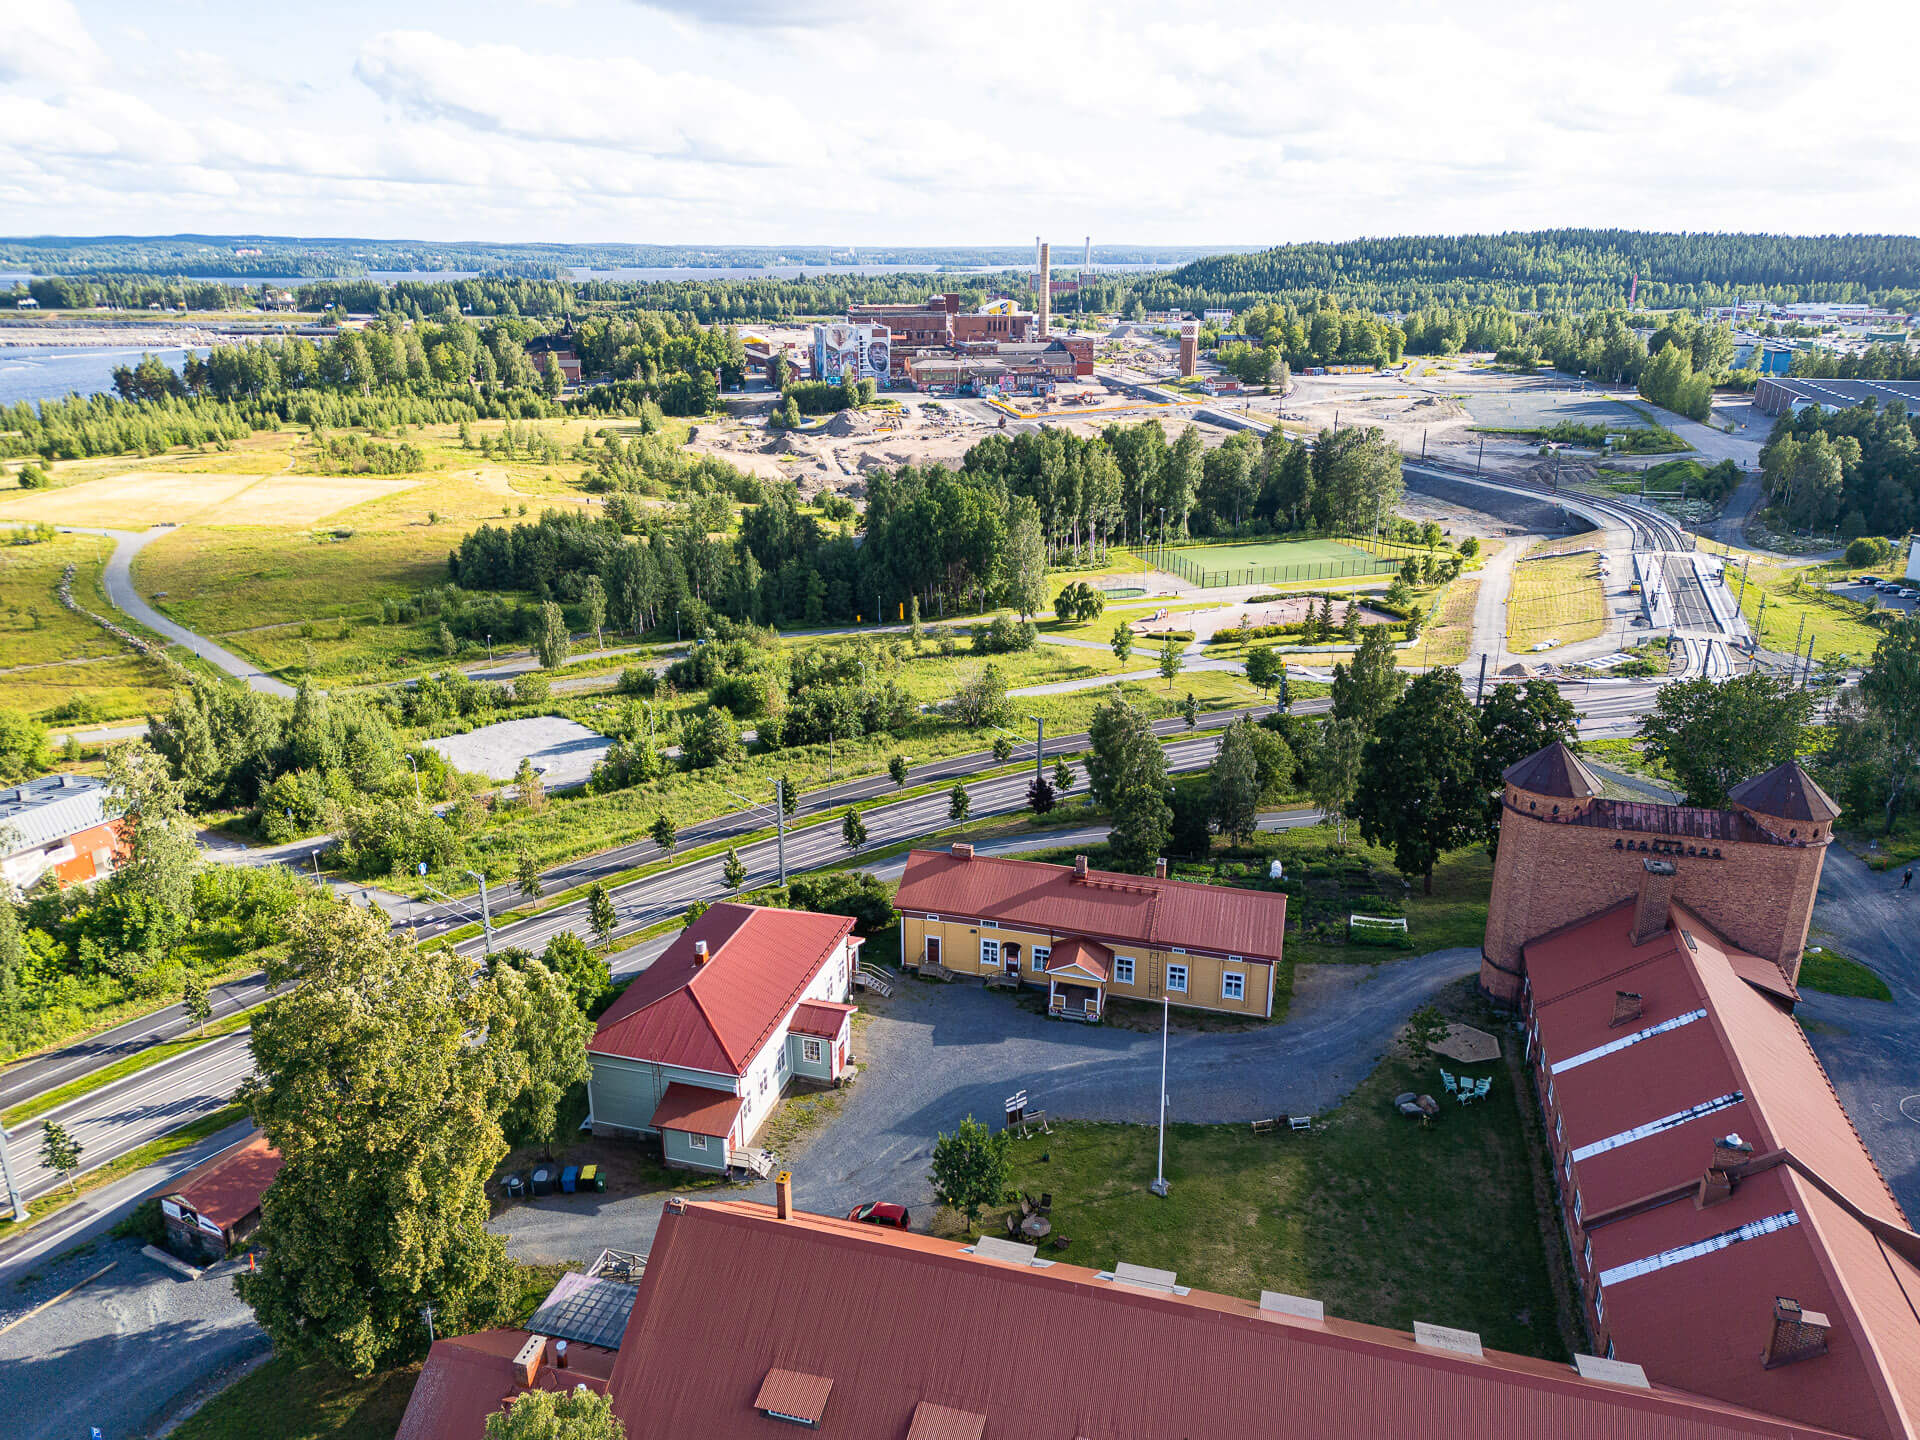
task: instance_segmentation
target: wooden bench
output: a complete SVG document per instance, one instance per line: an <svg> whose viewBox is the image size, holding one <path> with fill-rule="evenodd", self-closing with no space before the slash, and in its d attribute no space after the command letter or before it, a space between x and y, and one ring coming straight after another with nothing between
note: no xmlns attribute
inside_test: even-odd
<svg viewBox="0 0 1920 1440"><path fill-rule="evenodd" d="M1290 1115L1288 1118L1290 1130L1295 1131L1310 1131L1312 1127L1312 1119L1311 1115L1303 1116Z"/></svg>
<svg viewBox="0 0 1920 1440"><path fill-rule="evenodd" d="M1277 1129L1279 1123L1277 1118L1256 1119L1251 1124L1252 1133L1258 1135L1274 1133Z"/></svg>

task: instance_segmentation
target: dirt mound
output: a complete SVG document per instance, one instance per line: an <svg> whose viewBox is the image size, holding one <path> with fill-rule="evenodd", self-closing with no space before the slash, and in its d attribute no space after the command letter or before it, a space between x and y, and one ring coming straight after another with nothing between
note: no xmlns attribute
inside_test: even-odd
<svg viewBox="0 0 1920 1440"><path fill-rule="evenodd" d="M856 411L842 410L834 414L824 427L825 433L840 438L874 434L874 426L865 416Z"/></svg>

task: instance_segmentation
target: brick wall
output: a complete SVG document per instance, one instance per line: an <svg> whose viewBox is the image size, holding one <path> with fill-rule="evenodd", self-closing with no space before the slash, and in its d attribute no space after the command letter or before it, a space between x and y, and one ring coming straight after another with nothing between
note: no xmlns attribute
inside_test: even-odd
<svg viewBox="0 0 1920 1440"><path fill-rule="evenodd" d="M1702 843L1652 832L1569 824L1552 817L1547 803L1536 816L1519 807L1551 797L1528 797L1509 786L1494 871L1479 983L1494 1000L1512 1004L1518 997L1523 947L1532 940L1638 895L1647 858L1658 855L1674 864L1673 899L1687 906L1736 947L1774 961L1789 980L1796 980L1829 836L1805 844L1726 841ZM1720 858L1685 853L1688 849L1718 851ZM1573 806L1563 799L1550 801L1573 815Z"/></svg>

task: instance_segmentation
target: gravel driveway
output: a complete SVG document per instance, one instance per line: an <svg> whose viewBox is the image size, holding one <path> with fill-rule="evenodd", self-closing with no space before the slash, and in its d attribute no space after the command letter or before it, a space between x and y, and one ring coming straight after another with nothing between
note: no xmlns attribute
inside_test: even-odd
<svg viewBox="0 0 1920 1440"><path fill-rule="evenodd" d="M926 1171L934 1137L967 1116L997 1123L1005 1097L1022 1088L1052 1118L1152 1122L1159 1075L1161 1036L1108 1026L1086 1027L1044 1018L1023 1007L1010 994L963 983L941 986L906 980L889 1000L873 1000L855 1048L864 1072L839 1114L788 1157L798 1206L821 1213L841 1213L866 1199L886 1198L925 1212L932 1204ZM1364 1080L1404 1017L1447 984L1478 968L1478 949L1459 948L1375 966L1298 966L1291 1016L1282 1024L1219 1032L1175 1031L1168 1049L1171 1120L1219 1123L1330 1109ZM506 1210L494 1223L518 1259L549 1262L592 1258L603 1247L649 1249L663 1195L624 1197L555 1197ZM771 1183L724 1193L772 1203Z"/></svg>

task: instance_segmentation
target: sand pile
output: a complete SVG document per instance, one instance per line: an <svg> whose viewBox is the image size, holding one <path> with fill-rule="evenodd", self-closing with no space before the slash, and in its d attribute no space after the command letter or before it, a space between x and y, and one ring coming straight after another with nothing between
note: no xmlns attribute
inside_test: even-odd
<svg viewBox="0 0 1920 1440"><path fill-rule="evenodd" d="M834 414L824 428L824 432L837 438L869 435L874 433L874 426L865 416L856 411L842 410Z"/></svg>

